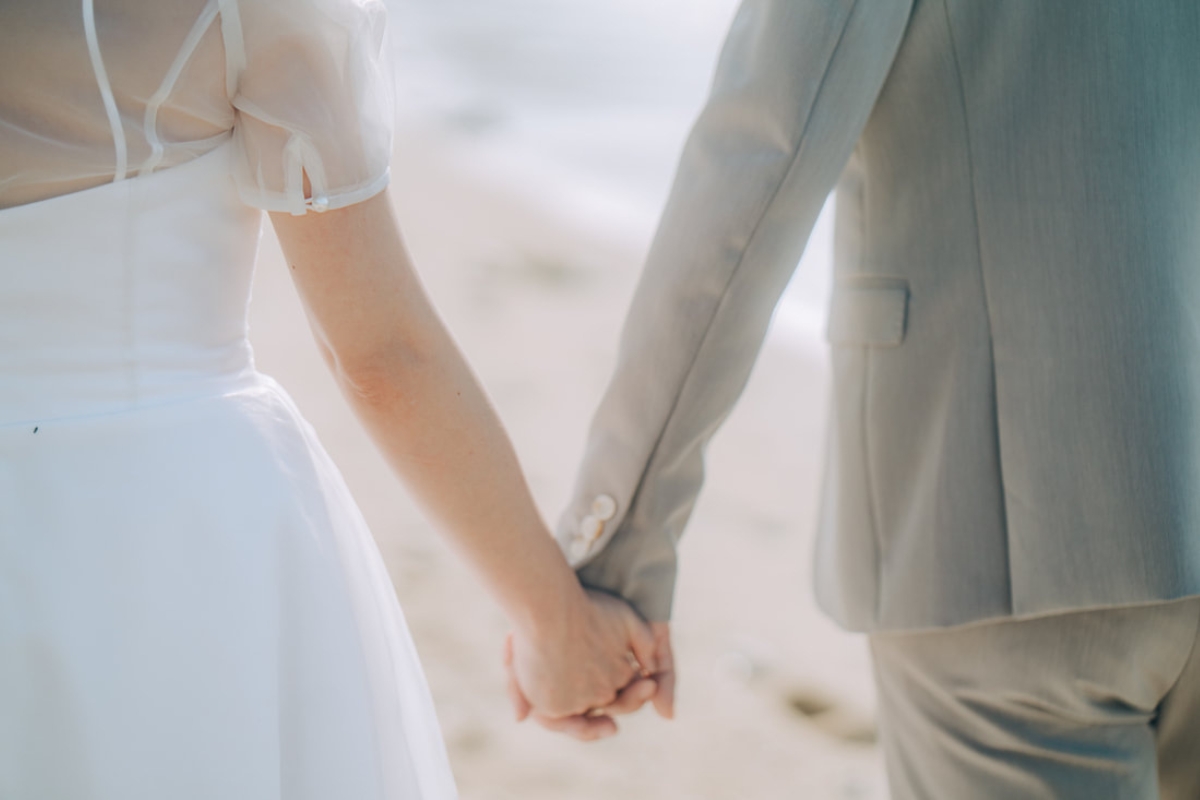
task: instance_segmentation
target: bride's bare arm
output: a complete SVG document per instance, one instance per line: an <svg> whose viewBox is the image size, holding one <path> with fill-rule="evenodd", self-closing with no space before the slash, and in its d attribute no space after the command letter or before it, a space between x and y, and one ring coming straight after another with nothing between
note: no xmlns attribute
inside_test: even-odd
<svg viewBox="0 0 1200 800"><path fill-rule="evenodd" d="M603 705L633 676L624 654L632 646L649 661L655 645L640 620L622 606L599 607L589 601L536 510L513 449L493 408L429 301L410 262L386 193L346 208L302 216L270 215L321 350L350 404L388 460L433 519L483 577L528 647L516 657L530 698L541 712L559 717Z"/></svg>

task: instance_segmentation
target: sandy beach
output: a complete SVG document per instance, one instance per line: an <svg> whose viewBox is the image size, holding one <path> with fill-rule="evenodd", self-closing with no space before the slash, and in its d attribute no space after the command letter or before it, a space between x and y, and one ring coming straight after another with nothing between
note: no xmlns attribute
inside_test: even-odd
<svg viewBox="0 0 1200 800"><path fill-rule="evenodd" d="M814 606L809 575L827 388L823 348L794 337L771 336L742 401L710 450L708 483L684 540L674 623L680 682L677 720L665 723L647 710L623 721L619 737L584 745L511 720L498 653L507 626L498 609L413 505L348 411L320 362L269 225L259 260L251 322L258 365L289 388L347 478L379 542L425 665L463 797L469 800L643 800L702 800L798 798L863 800L886 797L873 720L873 691L864 640L836 629ZM568 494L590 416L614 360L617 334L653 225L615 225L611 216L563 209L499 170L480 169L480 154L469 138L434 124L411 124L398 131L391 193L417 265L436 304L492 397L515 443L542 511L552 523Z"/></svg>

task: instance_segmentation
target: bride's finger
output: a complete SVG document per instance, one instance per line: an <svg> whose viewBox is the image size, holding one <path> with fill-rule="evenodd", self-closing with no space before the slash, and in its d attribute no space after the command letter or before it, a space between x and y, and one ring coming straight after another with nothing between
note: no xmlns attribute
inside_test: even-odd
<svg viewBox="0 0 1200 800"><path fill-rule="evenodd" d="M658 684L654 679L646 678L639 678L620 691L616 699L601 710L604 715L620 715L634 713L654 697L658 690Z"/></svg>
<svg viewBox="0 0 1200 800"><path fill-rule="evenodd" d="M513 665L514 657L514 645L513 636L511 631L506 637L504 642L502 656L507 675L506 691L513 707L514 715L517 722L521 722L528 717L532 709L530 703L524 694L517 680Z"/></svg>
<svg viewBox="0 0 1200 800"><path fill-rule="evenodd" d="M593 741L617 734L617 725L611 717L578 715L561 718L550 718L535 714L534 718L541 725L548 730L565 734L582 741Z"/></svg>
<svg viewBox="0 0 1200 800"><path fill-rule="evenodd" d="M512 632L510 632L506 635L503 647L503 652L502 656L504 665L507 667L511 667L514 656L514 640Z"/></svg>
<svg viewBox="0 0 1200 800"><path fill-rule="evenodd" d="M531 710L531 705L522 692L515 678L510 676L507 686L507 692L513 708L515 720L518 722L524 721L529 715Z"/></svg>

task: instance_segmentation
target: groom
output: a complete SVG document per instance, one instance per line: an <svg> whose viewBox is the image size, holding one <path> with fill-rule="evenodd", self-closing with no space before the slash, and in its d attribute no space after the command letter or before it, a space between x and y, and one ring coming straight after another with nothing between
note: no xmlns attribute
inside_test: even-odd
<svg viewBox="0 0 1200 800"><path fill-rule="evenodd" d="M869 633L880 697L882 737L894 798L1200 798L1200 432L1200 4L1193 0L744 0L725 45L709 101L695 126L624 328L617 369L595 417L574 497L560 522L559 541L585 584L623 596L657 627L666 657L677 544L702 483L704 448L744 386L772 313L826 195L837 184L835 277L829 323L835 399L815 575L820 604L843 627ZM656 702L670 710L670 676L660 676Z"/></svg>

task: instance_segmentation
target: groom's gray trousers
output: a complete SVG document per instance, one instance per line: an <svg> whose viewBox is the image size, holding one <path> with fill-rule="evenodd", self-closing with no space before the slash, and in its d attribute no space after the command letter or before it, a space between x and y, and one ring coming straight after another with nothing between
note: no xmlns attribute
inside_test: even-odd
<svg viewBox="0 0 1200 800"><path fill-rule="evenodd" d="M876 633L870 639L879 693L882 736L893 800L1197 800L1200 796L1200 661L1200 598L1165 603L1069 613L1027 620L1007 620L917 632Z"/></svg>

